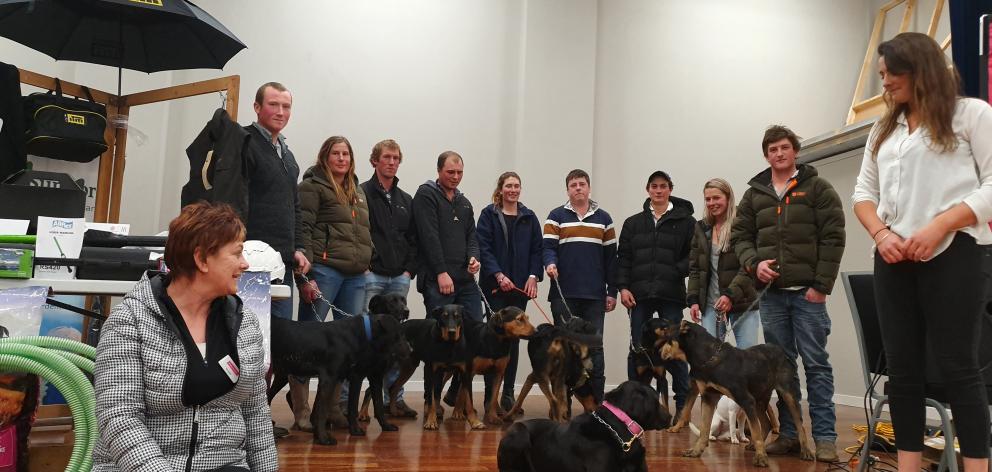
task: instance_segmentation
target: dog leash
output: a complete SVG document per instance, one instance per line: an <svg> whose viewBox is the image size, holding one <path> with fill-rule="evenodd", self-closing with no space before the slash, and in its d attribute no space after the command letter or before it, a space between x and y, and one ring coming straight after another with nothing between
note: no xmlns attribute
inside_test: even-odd
<svg viewBox="0 0 992 472"><path fill-rule="evenodd" d="M644 355L648 360L652 368L656 368L650 355L647 354L648 351L642 346L637 346L634 344L633 337L632 312L631 308L627 308L628 324L630 326L629 349L633 352L640 355Z"/></svg>
<svg viewBox="0 0 992 472"><path fill-rule="evenodd" d="M564 320L568 323L574 316L570 309L561 289L560 284L557 277L551 277L552 285L556 288L558 293L561 298L562 303L568 315L568 319Z"/></svg>
<svg viewBox="0 0 992 472"><path fill-rule="evenodd" d="M478 281L474 275L472 275L472 279L480 294L481 300L487 311L486 315L487 319L489 315L494 313L488 300L482 288Z"/></svg>
<svg viewBox="0 0 992 472"><path fill-rule="evenodd" d="M543 310L537 302L535 297L531 298L526 292L518 287L514 286L513 289L519 292L528 298L542 314L548 322L550 324L554 324L552 320L548 317L547 313ZM496 289L494 289L494 294Z"/></svg>
<svg viewBox="0 0 992 472"><path fill-rule="evenodd" d="M324 301L330 308L331 310L344 316L349 318L357 316L347 312L337 307L324 297L322 293L319 288L316 290L317 296L316 294L317 299ZM314 315L315 319L319 319L319 315L317 312L315 303L309 303L311 309ZM304 281L307 285L311 280L304 274L298 274Z"/></svg>
<svg viewBox="0 0 992 472"><path fill-rule="evenodd" d="M731 322L729 313L725 312L717 312L717 322L722 321L726 323L727 327L720 339L720 341L724 342L727 335L733 328L733 323ZM753 302L744 310L740 313L746 313L752 311L771 287L771 284L767 284L759 293Z"/></svg>

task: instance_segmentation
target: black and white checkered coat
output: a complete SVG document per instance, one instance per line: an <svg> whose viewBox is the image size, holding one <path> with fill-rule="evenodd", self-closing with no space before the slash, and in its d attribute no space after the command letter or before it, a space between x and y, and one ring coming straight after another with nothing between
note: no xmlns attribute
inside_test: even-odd
<svg viewBox="0 0 992 472"><path fill-rule="evenodd" d="M185 407L180 400L188 358L182 342L169 327L153 292L152 283L146 275L112 312L102 329L95 366L96 412L100 435L94 454L94 471L185 471L191 441L194 409ZM240 379L231 391L199 408L198 438L192 462L191 471L208 470L226 465L246 467L253 471L278 471L278 459L272 432L270 410L267 403L262 336L256 315L244 310L236 342L240 364Z"/></svg>

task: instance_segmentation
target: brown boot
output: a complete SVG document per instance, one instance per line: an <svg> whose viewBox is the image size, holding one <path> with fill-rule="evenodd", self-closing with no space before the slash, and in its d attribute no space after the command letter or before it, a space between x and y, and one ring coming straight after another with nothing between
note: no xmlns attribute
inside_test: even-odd
<svg viewBox="0 0 992 472"><path fill-rule="evenodd" d="M290 391L288 402L291 398L291 405L294 416L293 430L312 431L312 426L309 419L311 414L311 410L308 402L309 396L309 380L302 382L296 378L290 375L289 382Z"/></svg>
<svg viewBox="0 0 992 472"><path fill-rule="evenodd" d="M407 418L416 418L418 415L418 413L407 405L404 400L397 400L395 405L391 405L390 411L392 412L392 416L396 417Z"/></svg>
<svg viewBox="0 0 992 472"><path fill-rule="evenodd" d="M836 450L836 444L832 441L822 440L824 441L815 441L815 454L816 460L820 462L833 463L839 460Z"/></svg>
<svg viewBox="0 0 992 472"><path fill-rule="evenodd" d="M781 436L777 436L776 440L766 445L766 453L770 455L785 455L799 452L800 448L800 444L797 438L790 438Z"/></svg>

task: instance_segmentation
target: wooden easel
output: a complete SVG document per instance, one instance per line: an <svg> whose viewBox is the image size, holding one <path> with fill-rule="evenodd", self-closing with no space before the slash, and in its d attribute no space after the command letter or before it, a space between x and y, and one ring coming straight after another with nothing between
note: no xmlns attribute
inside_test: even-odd
<svg viewBox="0 0 992 472"><path fill-rule="evenodd" d="M881 93L864 100L862 98L869 73L873 70L876 49L880 41L887 14L891 10L902 4L906 4L899 30L899 33L906 32L914 15L916 6L916 0L892 0L880 8L875 20L865 56L860 72L846 123L848 125L880 116L884 113L886 106ZM927 31L928 36L934 38L945 0L936 0ZM941 43L941 47L945 52L951 43L950 33Z"/></svg>
<svg viewBox="0 0 992 472"><path fill-rule="evenodd" d="M107 105L108 118L116 115L128 115L131 107L218 92L226 92L226 109L232 120L237 121L240 76L235 75L225 77L119 96L93 88L89 89L95 102ZM94 222L109 223L118 223L126 160L127 129L108 126L104 136L109 146L107 151L99 157L99 169L94 218ZM20 69L20 82L47 90L55 90L55 78L22 69ZM86 97L81 85L61 80L63 94L79 97Z"/></svg>

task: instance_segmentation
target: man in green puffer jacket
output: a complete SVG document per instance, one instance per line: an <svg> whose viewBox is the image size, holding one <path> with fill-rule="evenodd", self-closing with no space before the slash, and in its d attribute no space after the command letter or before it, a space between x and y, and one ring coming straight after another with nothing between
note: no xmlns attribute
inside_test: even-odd
<svg viewBox="0 0 992 472"><path fill-rule="evenodd" d="M829 182L819 177L815 168L807 165L796 165L796 156L800 148L798 136L786 127L777 125L767 128L762 143L762 150L770 167L753 178L740 203L732 232L732 243L742 266L756 279L759 289L771 285L759 303L765 341L782 347L792 363L796 363L796 356L801 354L807 379L807 391L817 460L825 462L837 461L833 376L826 345L831 323L825 307L826 296L831 293L838 271L845 243L844 214L839 196ZM780 402L781 435L767 447L768 454L786 454L799 451L796 427L788 411Z"/></svg>

